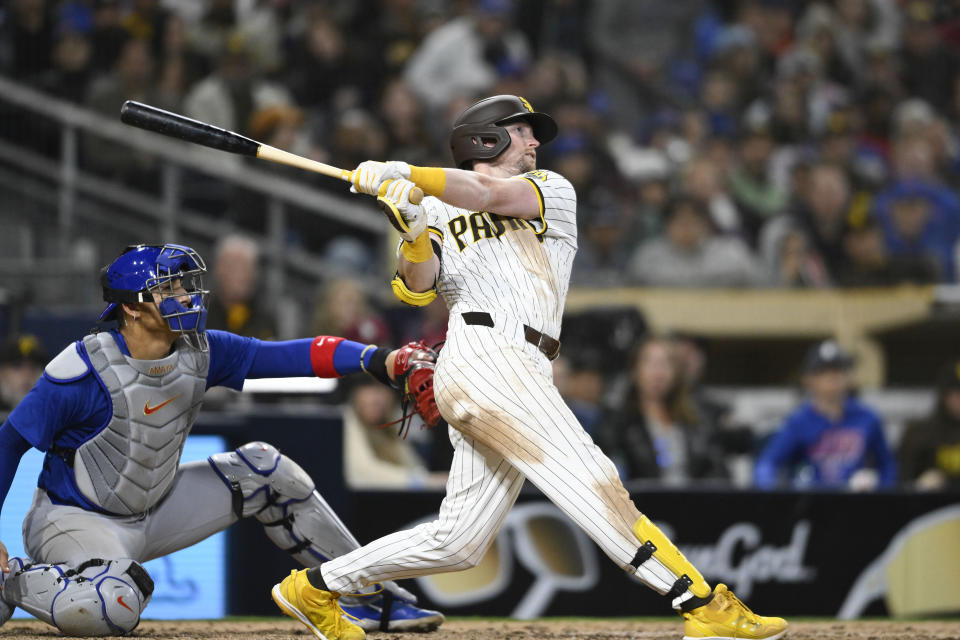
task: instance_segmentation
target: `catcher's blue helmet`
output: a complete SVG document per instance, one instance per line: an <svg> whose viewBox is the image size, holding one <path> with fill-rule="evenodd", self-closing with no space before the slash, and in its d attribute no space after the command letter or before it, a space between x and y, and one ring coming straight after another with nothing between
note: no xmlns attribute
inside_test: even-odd
<svg viewBox="0 0 960 640"><path fill-rule="evenodd" d="M205 324L207 315L206 300L209 291L203 288L202 276L207 270L205 263L196 251L186 246L168 243L161 245L131 245L111 263L102 269L100 277L104 300L109 303L99 318L101 322L112 319L120 304L146 302L155 304L161 316L166 319L173 331L181 333L197 348L206 350ZM178 281L182 288L173 288Z"/></svg>

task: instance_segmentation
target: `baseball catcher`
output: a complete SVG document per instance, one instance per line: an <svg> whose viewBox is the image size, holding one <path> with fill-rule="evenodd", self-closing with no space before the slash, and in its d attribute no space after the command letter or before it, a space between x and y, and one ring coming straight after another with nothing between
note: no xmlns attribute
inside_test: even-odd
<svg viewBox="0 0 960 640"><path fill-rule="evenodd" d="M536 169L537 148L557 136L557 123L518 96L502 95L483 99L459 114L449 140L457 169L412 166L402 162L364 162L353 173L354 190L379 197L381 207L402 237L393 289L404 302L421 306L442 295L450 311L447 341L439 356L433 381L438 408L451 427L449 433L455 452L445 496L436 521L389 535L316 567L291 574L272 589L279 607L329 640L363 638L363 630L333 626L338 595L384 580L466 569L479 563L528 479L590 536L617 565L660 594L683 616L685 639L776 639L787 631L784 619L755 615L723 585L711 586L650 518L640 512L622 484L614 464L592 441L553 385L551 363L560 350L559 332L577 240L576 193L568 180L553 171ZM415 204L409 196L414 185L430 196Z"/></svg>
<svg viewBox="0 0 960 640"><path fill-rule="evenodd" d="M313 376L331 378L364 371L384 383L403 387L429 422L439 417L432 396L432 360L417 344L392 350L329 336L267 343L221 331L205 331L207 291L203 288L204 260L192 249L178 244L130 246L100 273L104 299L109 303L99 320L117 320L117 329L96 331L67 347L47 365L41 378L0 428L0 506L5 498L22 455L32 446L46 453L34 500L22 528L28 558L10 558L0 542L0 626L20 607L70 636L124 635L135 629L152 595L153 582L142 564L196 543L247 516L260 520L271 540L307 568L360 547L357 541L320 495L311 479L300 466L266 442L252 442L204 461L179 464L183 445L200 409L206 389L219 385L240 390L246 378ZM390 581L344 604L364 627L395 630L435 628L444 621L440 613L415 607L414 596Z"/></svg>

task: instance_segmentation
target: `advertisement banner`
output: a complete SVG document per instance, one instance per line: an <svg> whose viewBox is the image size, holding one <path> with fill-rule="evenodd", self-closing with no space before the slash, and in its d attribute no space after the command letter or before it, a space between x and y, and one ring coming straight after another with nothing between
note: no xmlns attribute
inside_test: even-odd
<svg viewBox="0 0 960 640"><path fill-rule="evenodd" d="M632 493L641 510L653 519L712 583L724 582L757 611L783 615L858 617L873 615L921 616L960 612L960 494L875 493L871 494L770 492L643 492ZM427 604L454 615L510 616L520 618L547 616L637 616L669 614L669 603L616 567L578 527L535 490L523 493L487 554L477 566L466 571L423 577L413 582ZM376 514L376 518L352 517L355 532L362 541L436 518L441 494L356 492L348 501L354 514Z"/></svg>

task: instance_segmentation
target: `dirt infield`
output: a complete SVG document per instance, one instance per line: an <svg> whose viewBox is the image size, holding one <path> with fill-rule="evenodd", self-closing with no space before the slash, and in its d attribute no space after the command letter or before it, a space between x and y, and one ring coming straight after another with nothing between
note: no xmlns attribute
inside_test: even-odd
<svg viewBox="0 0 960 640"><path fill-rule="evenodd" d="M377 640L506 640L678 640L682 636L680 624L669 622L590 620L545 620L533 622L503 622L462 620L449 622L439 631L429 634L370 633L369 638ZM278 619L274 621L190 621L184 622L144 621L131 637L165 640L171 639L306 640L314 637L296 622ZM847 623L831 622L804 622L793 624L787 637L791 640L960 640L960 622L902 622L868 621ZM62 637L53 629L41 623L14 620L0 628L0 639L14 638L26 640L48 640Z"/></svg>

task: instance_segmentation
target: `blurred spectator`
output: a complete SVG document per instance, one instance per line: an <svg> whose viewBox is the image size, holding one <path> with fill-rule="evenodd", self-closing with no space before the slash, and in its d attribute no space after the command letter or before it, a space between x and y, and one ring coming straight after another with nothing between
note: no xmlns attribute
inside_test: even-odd
<svg viewBox="0 0 960 640"><path fill-rule="evenodd" d="M213 63L222 53L233 46L230 41L235 38L237 25L237 11L233 0L210 0L204 3L202 15L198 21L192 22L187 34L187 42L190 49L209 64Z"/></svg>
<svg viewBox="0 0 960 640"><path fill-rule="evenodd" d="M304 115L302 110L296 107L288 105L270 105L256 111L251 115L247 128L253 138L280 149L286 150L299 155L310 155L310 139L302 127ZM302 173L294 173L284 166L275 164L267 164L264 169L287 173L292 176L302 176Z"/></svg>
<svg viewBox="0 0 960 640"><path fill-rule="evenodd" d="M945 365L940 371L937 380L935 408L926 419L909 424L900 444L899 457L902 480L919 489L933 490L960 486L960 360L954 360Z"/></svg>
<svg viewBox="0 0 960 640"><path fill-rule="evenodd" d="M845 261L843 236L847 223L846 219L850 204L850 188L846 173L839 167L820 163L811 169L808 178L802 184L805 191L794 201L790 214L777 217L765 226L760 236L760 249L766 263L776 269L780 284L793 285L809 282L814 285L821 285L835 277L843 267ZM826 274L818 273L819 266L804 263L808 261L819 262L826 270ZM792 252L795 256L790 267L789 256L783 256L784 251ZM801 241L799 237L806 246L798 246Z"/></svg>
<svg viewBox="0 0 960 640"><path fill-rule="evenodd" d="M705 74L699 88L699 103L704 107L710 131L715 135L727 138L734 135L737 129L738 99L738 89L732 77L727 73L721 70L714 70Z"/></svg>
<svg viewBox="0 0 960 640"><path fill-rule="evenodd" d="M104 0L94 3L93 26L90 34L93 45L93 52L92 67L95 72L102 73L109 73L120 56L124 46L130 38L130 34L122 23L122 8L120 0Z"/></svg>
<svg viewBox="0 0 960 640"><path fill-rule="evenodd" d="M858 194L854 197L860 197L866 191L872 191L879 187L887 177L888 169L885 158L878 154L876 150L865 144L858 135L857 127L861 126L862 114L856 109L836 109L827 118L826 128L819 140L819 159L821 163L844 167L848 173L852 188Z"/></svg>
<svg viewBox="0 0 960 640"><path fill-rule="evenodd" d="M837 0L834 4L835 13L832 17L834 32L834 44L837 56L846 67L862 77L872 52L882 50L893 51L899 42L901 17L895 0Z"/></svg>
<svg viewBox="0 0 960 640"><path fill-rule="evenodd" d="M746 247L739 239L718 237L713 233L706 208L697 201L683 197L675 199L667 206L664 225L665 233L663 237L650 240L641 245L632 258L627 269L627 278L631 283L655 286L694 287L721 287L754 286L762 283L763 279L758 266Z"/></svg>
<svg viewBox="0 0 960 640"><path fill-rule="evenodd" d="M831 283L829 274L822 257L812 246L805 231L795 224L791 224L778 239L779 244L771 247L773 253L769 259L773 261L768 266L773 277L772 282L777 286L787 288L813 288L826 287Z"/></svg>
<svg viewBox="0 0 960 640"><path fill-rule="evenodd" d="M610 100L613 127L634 134L638 118L651 113L664 103L675 107L681 100L670 81L671 63L681 59L687 48L685 37L703 6L701 0L674 0L668 3L657 0L599 0L591 4L592 14L589 20L590 38L596 57L597 84Z"/></svg>
<svg viewBox="0 0 960 640"><path fill-rule="evenodd" d="M384 158L387 151L387 135L380 123L367 111L360 109L352 109L343 113L336 122L330 143L330 150L332 165L340 167L354 167L366 160L376 158Z"/></svg>
<svg viewBox="0 0 960 640"><path fill-rule="evenodd" d="M268 75L279 71L283 65L283 41L286 34L286 23L291 20L293 0L255 0L253 5L243 15L238 26L246 41L250 43L250 49L253 66L256 72Z"/></svg>
<svg viewBox="0 0 960 640"><path fill-rule="evenodd" d="M901 65L901 78L904 86L910 94L925 99L941 112L949 107L952 89L951 84L958 70L957 55L942 43L935 19L937 4L934 0L907 0L903 5L904 28L902 38Z"/></svg>
<svg viewBox="0 0 960 640"><path fill-rule="evenodd" d="M7 71L12 77L29 82L50 67L52 47L55 33L55 27L51 9L45 0L13 0L8 5L9 15L1 46L6 49L4 56L7 60Z"/></svg>
<svg viewBox="0 0 960 640"><path fill-rule="evenodd" d="M127 3L127 9L123 16L122 24L132 37L149 43L153 55L157 58L162 57L165 52L165 40L169 21L177 19L173 13L161 5L160 0L133 0Z"/></svg>
<svg viewBox="0 0 960 640"><path fill-rule="evenodd" d="M741 222L745 236L750 243L754 243L762 225L784 210L787 201L786 194L772 181L770 173L770 162L774 149L773 141L765 125L760 125L744 134L740 139L738 152L739 162L729 176L729 188L733 199L741 213Z"/></svg>
<svg viewBox="0 0 960 640"><path fill-rule="evenodd" d="M887 249L892 255L909 257L917 259L932 259L936 261L941 279L954 282L957 276L955 269L956 253L960 236L960 202L951 190L915 181L897 182L877 195L875 206L875 216L883 231Z"/></svg>
<svg viewBox="0 0 960 640"><path fill-rule="evenodd" d="M754 446L754 434L751 427L734 423L732 419L732 409L730 405L716 398L701 384L708 364L708 348L705 340L697 336L679 333L671 336L671 341L682 365L682 370L690 397L704 423L715 427L715 444L723 450L725 458L729 454L752 454Z"/></svg>
<svg viewBox="0 0 960 640"><path fill-rule="evenodd" d="M286 82L299 104L309 108L317 108L327 115L338 109L362 106L361 97L371 98L382 79L365 65L365 51L364 47L350 46L348 38L327 11L315 8L308 13L306 29L293 43L283 72Z"/></svg>
<svg viewBox="0 0 960 640"><path fill-rule="evenodd" d="M808 8L798 22L796 28L797 40L817 55L827 77L836 82L847 85L852 84L857 74L857 68L851 65L849 59L840 55L839 46L839 36L840 26L837 14L833 8L819 2L813 2Z"/></svg>
<svg viewBox="0 0 960 640"><path fill-rule="evenodd" d="M754 470L754 480L757 487L767 489L783 484L801 486L863 490L892 487L896 481L897 472L895 459L887 444L879 415L851 395L852 383L850 372L853 358L833 341L826 341L816 345L808 352L803 365L803 383L808 395L801 405L788 416L780 430L773 436L757 459Z"/></svg>
<svg viewBox="0 0 960 640"><path fill-rule="evenodd" d="M359 284L353 280L345 278L328 282L325 286L323 292L318 301L314 317L313 333L317 335L332 335L359 342L384 345L390 342L389 330L383 318L372 310Z"/></svg>
<svg viewBox="0 0 960 640"><path fill-rule="evenodd" d="M623 237L623 223L616 208L618 204L607 191L595 190L592 194L592 204L597 205L588 212L578 213L578 224L581 228L578 238L578 248L574 261L571 283L581 286L591 286L610 287L623 285L623 273L630 256L629 248Z"/></svg>
<svg viewBox="0 0 960 640"><path fill-rule="evenodd" d="M598 349L576 351L569 357L569 370L567 374L565 401L586 432L593 437L602 419L602 405L607 382L604 373L606 368L602 352Z"/></svg>
<svg viewBox="0 0 960 640"><path fill-rule="evenodd" d="M526 14L528 27L525 31L530 38L532 47L541 55L548 55L553 51L560 51L581 58L589 54L589 33L584 27L588 20L591 4L585 0L547 0L541 3L518 3L517 10L519 14Z"/></svg>
<svg viewBox="0 0 960 640"><path fill-rule="evenodd" d="M91 76L91 58L92 48L89 39L79 31L67 30L59 33L52 57L52 67L38 77L38 86L43 90L57 97L77 103L83 102Z"/></svg>
<svg viewBox="0 0 960 640"><path fill-rule="evenodd" d="M379 115L385 126L389 156L393 158L402 158L409 163L417 165L430 164L429 152L425 144L429 140L424 121L425 116L422 104L408 84L402 78L395 78L386 85L380 100Z"/></svg>
<svg viewBox="0 0 960 640"><path fill-rule="evenodd" d="M750 28L741 24L734 24L723 29L716 39L712 52L711 67L724 72L734 88L734 99L736 104L742 108L760 96L763 90L762 75L760 71L760 62L759 48L756 36Z"/></svg>
<svg viewBox="0 0 960 640"><path fill-rule="evenodd" d="M706 157L700 157L690 161L683 169L683 183L684 191L692 197L698 200L709 210L711 223L723 234L734 234L740 231L741 225L740 214L728 191L720 168L716 166L712 160Z"/></svg>
<svg viewBox="0 0 960 640"><path fill-rule="evenodd" d="M905 283L922 284L930 284L938 281L939 271L938 263L932 257L924 255L915 256L903 255L891 256L885 244L882 230L873 220L867 220L864 224L849 229L844 238L844 244L847 260L837 279L837 285L851 287L879 287L892 286Z"/></svg>
<svg viewBox="0 0 960 640"><path fill-rule="evenodd" d="M351 386L349 403L344 413L344 471L347 484L351 489L417 489L442 487L446 481L446 473L432 473L427 470L409 440L399 438L395 427L386 427L387 423L399 418L396 395L393 390L368 376L356 377Z"/></svg>
<svg viewBox="0 0 960 640"><path fill-rule="evenodd" d="M638 188L638 193L627 216L625 232L625 247L634 249L646 241L658 236L662 232L664 213L670 198L669 182L665 176L656 176L642 181Z"/></svg>
<svg viewBox="0 0 960 640"><path fill-rule="evenodd" d="M656 478L670 485L680 485L694 479L727 478L722 452L717 449L713 426L699 411L689 392L680 356L669 339L652 338L640 343L631 368L631 384L621 404L602 419L598 425L597 442L617 465L623 479Z"/></svg>
<svg viewBox="0 0 960 640"><path fill-rule="evenodd" d="M164 103L154 84L154 60L147 42L130 38L124 45L112 73L101 77L92 84L86 99L87 106L112 120L116 119L124 102L129 99L140 101L166 109L176 110L177 106ZM87 164L97 171L118 180L146 188L155 188L158 179L156 158L142 152L131 151L129 147L108 141L93 134L84 134L84 156Z"/></svg>
<svg viewBox="0 0 960 640"><path fill-rule="evenodd" d="M554 117L563 119L562 115L553 107L562 101L581 101L588 96L590 85L589 70L583 58L555 51L551 51L546 53L537 60L528 75L526 81L525 96L542 110L551 112ZM560 124L561 131L572 129L570 121Z"/></svg>
<svg viewBox="0 0 960 640"><path fill-rule="evenodd" d="M253 72L248 44L240 32L233 32L219 52L219 60L216 70L191 88L184 100L183 109L189 117L231 130L246 133L251 116L256 110L273 105L290 105L293 101L286 87L266 81Z"/></svg>
<svg viewBox="0 0 960 640"><path fill-rule="evenodd" d="M8 411L13 409L26 395L38 380L49 358L35 336L23 334L8 338L0 347L0 411Z"/></svg>
<svg viewBox="0 0 960 640"><path fill-rule="evenodd" d="M240 335L264 339L276 338L276 319L265 305L259 283L260 265L260 254L258 246L252 239L239 235L227 235L215 246L212 270L215 280L212 286L207 321L208 328L226 330Z"/></svg>
<svg viewBox="0 0 960 640"><path fill-rule="evenodd" d="M411 57L405 70L405 79L430 112L439 112L456 96L463 94L478 95L490 89L501 76L515 75L525 70L530 63L529 46L523 34L513 28L513 3L509 0L474 0L472 11L437 28L426 37Z"/></svg>

